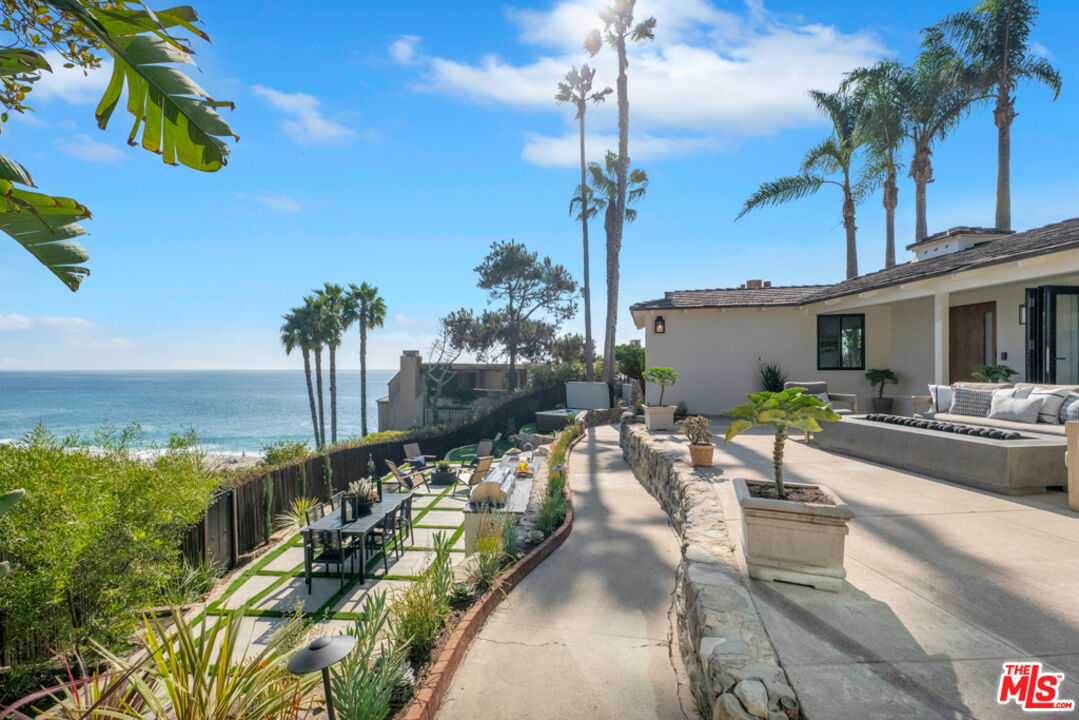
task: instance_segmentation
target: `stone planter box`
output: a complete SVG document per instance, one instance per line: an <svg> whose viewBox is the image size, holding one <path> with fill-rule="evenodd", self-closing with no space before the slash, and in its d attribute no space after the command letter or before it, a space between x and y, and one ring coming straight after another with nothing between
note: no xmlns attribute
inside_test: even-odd
<svg viewBox="0 0 1079 720"><path fill-rule="evenodd" d="M647 428L652 431L663 430L672 430L675 428L674 415L676 408L675 406L645 406L645 420Z"/></svg>
<svg viewBox="0 0 1079 720"><path fill-rule="evenodd" d="M735 478L734 484L737 497L743 512L743 548L750 577L761 580L778 580L811 586L817 589L838 592L845 577L844 560L845 537L848 533L847 523L855 514L826 486L786 483L786 488L817 487L832 499L835 505L828 505L755 497L751 496L746 479ZM770 485L770 482L748 481L753 484Z"/></svg>

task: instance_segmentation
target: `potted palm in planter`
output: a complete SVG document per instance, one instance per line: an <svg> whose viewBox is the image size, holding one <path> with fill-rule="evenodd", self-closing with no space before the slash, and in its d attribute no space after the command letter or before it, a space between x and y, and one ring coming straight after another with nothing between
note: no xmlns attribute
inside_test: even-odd
<svg viewBox="0 0 1079 720"><path fill-rule="evenodd" d="M791 428L813 432L820 432L820 421L839 421L840 417L830 406L814 395L804 394L804 388L792 388L779 392L762 392L748 395L749 402L728 412L736 419L726 431L725 444L747 429L765 426L774 430L773 458L774 482L734 479L736 495L743 512L743 548L750 577L763 580L781 580L838 592L846 573L843 566L845 537L848 532L847 523L854 515L835 493L825 486L783 482L784 446Z"/></svg>
<svg viewBox="0 0 1079 720"><path fill-rule="evenodd" d="M690 440L690 453L693 466L711 466L713 462L714 445L710 442L712 435L709 430L710 420L700 415L689 417L682 422L682 431Z"/></svg>
<svg viewBox="0 0 1079 720"><path fill-rule="evenodd" d="M665 390L677 382L678 376L674 370L668 367L663 368L654 367L646 369L643 373L643 378L649 382L660 386L660 394L658 404L645 406L645 417L646 425L649 430L670 430L674 428L674 420L675 406L664 406L663 399Z"/></svg>
<svg viewBox="0 0 1079 720"><path fill-rule="evenodd" d="M882 395L886 384L898 384L897 374L890 369L870 369L865 374L872 387L879 387L878 396L871 399L871 405L873 413L892 414L894 402L894 398L886 398Z"/></svg>

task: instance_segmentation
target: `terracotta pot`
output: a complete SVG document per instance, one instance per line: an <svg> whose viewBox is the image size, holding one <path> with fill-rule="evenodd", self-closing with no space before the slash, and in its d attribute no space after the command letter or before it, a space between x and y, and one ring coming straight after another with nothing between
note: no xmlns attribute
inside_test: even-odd
<svg viewBox="0 0 1079 720"><path fill-rule="evenodd" d="M691 444L689 447L693 466L711 466L713 463L713 455L715 446L711 444L703 445L697 445Z"/></svg>

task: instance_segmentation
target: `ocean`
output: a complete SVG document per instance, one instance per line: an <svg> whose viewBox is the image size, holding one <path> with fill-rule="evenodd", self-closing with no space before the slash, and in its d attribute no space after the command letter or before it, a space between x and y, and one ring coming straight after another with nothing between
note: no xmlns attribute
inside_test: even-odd
<svg viewBox="0 0 1079 720"><path fill-rule="evenodd" d="M277 440L305 440L313 447L313 432L303 370L280 371L111 371L89 372L0 372L0 440L18 440L40 421L58 437L77 432L88 434L104 422L120 426L136 421L142 426L144 446L166 443L171 433L195 429L205 451L227 453L258 453L265 444ZM360 371L338 370L338 440L361 433ZM368 370L368 401L366 411L370 433L377 431L377 399L386 395L388 384L396 370ZM324 388L327 441L330 436L329 381L324 367Z"/></svg>

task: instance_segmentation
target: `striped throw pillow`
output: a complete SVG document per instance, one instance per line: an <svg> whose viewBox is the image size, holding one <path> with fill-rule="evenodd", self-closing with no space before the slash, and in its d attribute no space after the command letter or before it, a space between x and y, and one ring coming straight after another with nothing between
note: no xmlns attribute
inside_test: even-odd
<svg viewBox="0 0 1079 720"><path fill-rule="evenodd" d="M1058 417L1061 424L1072 421L1079 421L1079 394L1072 392L1064 400L1060 408Z"/></svg>
<svg viewBox="0 0 1079 720"><path fill-rule="evenodd" d="M988 417L992 402L993 390L979 390L962 387L952 387L952 403L949 410L949 414L983 417Z"/></svg>

